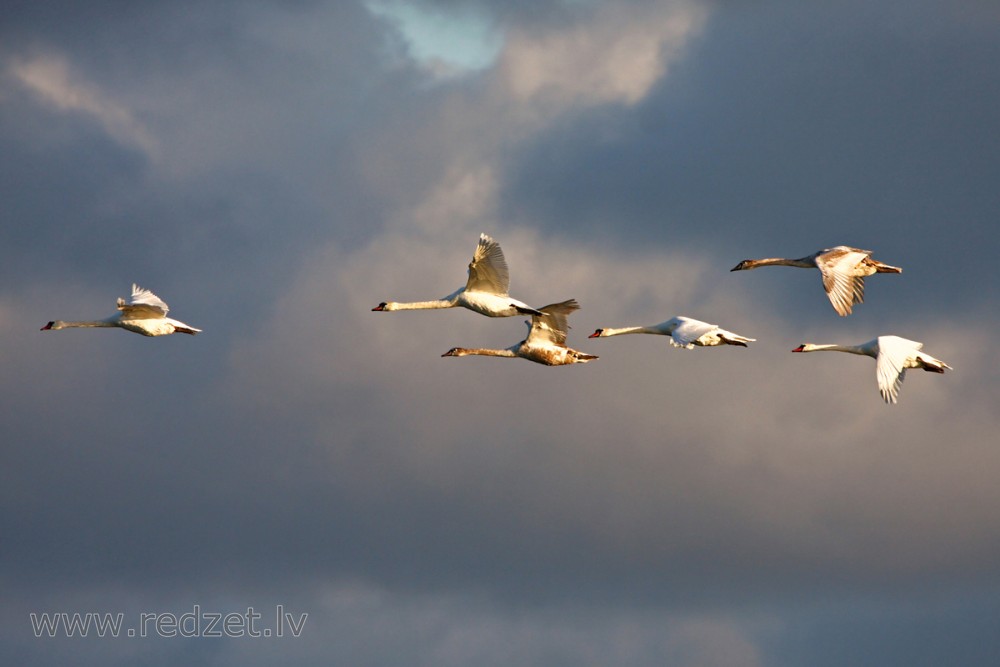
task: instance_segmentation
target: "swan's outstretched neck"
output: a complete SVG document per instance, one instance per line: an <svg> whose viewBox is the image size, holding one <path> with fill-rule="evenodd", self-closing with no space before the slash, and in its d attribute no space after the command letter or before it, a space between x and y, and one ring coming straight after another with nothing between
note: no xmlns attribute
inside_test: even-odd
<svg viewBox="0 0 1000 667"><path fill-rule="evenodd" d="M815 257L807 257L798 259L776 258L748 259L741 262L730 271L749 270L764 266L789 266L801 268L816 268Z"/></svg>
<svg viewBox="0 0 1000 667"><path fill-rule="evenodd" d="M589 338L614 336L618 335L646 333L659 334L663 332L653 327L643 326L630 326L632 327L614 328L604 328L596 330Z"/></svg>
<svg viewBox="0 0 1000 667"><path fill-rule="evenodd" d="M472 355L488 356L507 357L514 357L518 356L511 349L495 349L473 348L465 348L455 347L443 354L442 357L450 357L448 356L458 357Z"/></svg>
<svg viewBox="0 0 1000 667"><path fill-rule="evenodd" d="M404 310L439 309L451 308L456 305L453 300L443 299L418 302L382 302L371 311L387 311L385 312Z"/></svg>
<svg viewBox="0 0 1000 667"><path fill-rule="evenodd" d="M41 330L58 330L66 328L82 328L105 327L114 327L118 326L117 317L104 320L71 322L58 320L56 321L51 321L41 328Z"/></svg>
<svg viewBox="0 0 1000 667"><path fill-rule="evenodd" d="M830 344L814 344L806 343L792 350L792 352L836 351L844 352L868 356L874 356L873 351L861 346L857 346Z"/></svg>

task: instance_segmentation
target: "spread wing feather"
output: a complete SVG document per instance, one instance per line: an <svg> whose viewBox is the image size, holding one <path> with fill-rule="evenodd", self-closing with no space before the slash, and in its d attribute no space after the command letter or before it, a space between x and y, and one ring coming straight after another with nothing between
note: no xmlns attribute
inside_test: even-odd
<svg viewBox="0 0 1000 667"><path fill-rule="evenodd" d="M901 386L905 378L906 367L908 359L922 347L922 343L907 340L892 336L883 336L878 338L879 350L876 360L876 373L879 390L883 400L887 403L896 403Z"/></svg>
<svg viewBox="0 0 1000 667"><path fill-rule="evenodd" d="M133 284L132 288L131 301L127 304L122 297L118 299L117 306L123 313L124 317L133 319L154 318L165 317L169 310L167 304L149 290Z"/></svg>
<svg viewBox="0 0 1000 667"><path fill-rule="evenodd" d="M822 275L823 285L834 308L842 316L850 315L854 304L863 303L864 291L864 275L856 275L856 267L872 252L843 246L820 252L816 257L816 264Z"/></svg>
<svg viewBox="0 0 1000 667"><path fill-rule="evenodd" d="M701 337L718 329L716 325L683 317L674 318L679 322L671 334L671 344L677 347L691 348Z"/></svg>
<svg viewBox="0 0 1000 667"><path fill-rule="evenodd" d="M506 296L509 289L509 270L499 243L485 234L481 234L480 240L468 269L467 291L477 291Z"/></svg>
<svg viewBox="0 0 1000 667"><path fill-rule="evenodd" d="M545 306L539 309L544 314L532 316L532 322L529 334L525 342L529 345L536 346L554 345L564 348L569 327L567 320L567 316L581 307L574 298L563 302Z"/></svg>

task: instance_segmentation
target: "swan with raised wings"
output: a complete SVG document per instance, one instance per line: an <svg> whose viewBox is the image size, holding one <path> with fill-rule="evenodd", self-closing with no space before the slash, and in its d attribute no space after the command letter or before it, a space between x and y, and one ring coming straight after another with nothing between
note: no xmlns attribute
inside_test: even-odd
<svg viewBox="0 0 1000 667"><path fill-rule="evenodd" d="M659 324L648 326L635 326L620 328L598 328L589 338L607 337L628 334L654 334L670 336L669 341L672 346L690 349L696 346L703 347L730 345L748 347L747 343L757 340L722 329L717 325L682 316L677 316Z"/></svg>
<svg viewBox="0 0 1000 667"><path fill-rule="evenodd" d="M566 347L566 341L568 328L567 315L581 308L574 298L566 301L542 307L540 315L532 315L527 338L509 348L501 349L467 348L455 347L444 353L443 357L458 357L470 355L491 356L513 358L520 357L543 365L556 366L588 362L599 357Z"/></svg>
<svg viewBox="0 0 1000 667"><path fill-rule="evenodd" d="M479 242L468 268L468 277L466 285L448 296L435 300L416 302L382 302L371 310L386 312L404 310L442 309L447 308L462 307L490 317L508 317L520 314L541 315L540 311L508 296L508 292L510 280L508 267L500 244L486 234L481 234Z"/></svg>
<svg viewBox="0 0 1000 667"><path fill-rule="evenodd" d="M885 335L859 345L821 345L806 343L792 350L793 352L837 351L873 357L876 361L876 377L879 391L884 401L888 404L896 403L907 368L919 368L929 372L942 373L952 368L944 362L920 351L924 347L922 343L892 335Z"/></svg>
<svg viewBox="0 0 1000 667"><path fill-rule="evenodd" d="M51 321L40 330L58 330L67 328L116 327L151 337L180 333L193 335L201 332L201 330L166 316L169 310L167 304L150 291L133 284L130 302L126 303L124 299L119 297L117 301L118 313L102 320L84 321Z"/></svg>
<svg viewBox="0 0 1000 667"><path fill-rule="evenodd" d="M864 297L864 278L877 273L902 273L901 268L885 264L871 258L872 251L845 246L839 246L822 250L811 255L798 259L771 258L743 260L730 271L750 270L763 266L789 266L803 268L818 268L822 274L823 286L833 307L840 316L846 316L852 313L853 305L863 303Z"/></svg>

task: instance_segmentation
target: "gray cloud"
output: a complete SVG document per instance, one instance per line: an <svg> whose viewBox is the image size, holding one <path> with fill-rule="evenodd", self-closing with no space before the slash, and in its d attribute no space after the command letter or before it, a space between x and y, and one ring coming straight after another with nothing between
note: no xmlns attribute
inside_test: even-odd
<svg viewBox="0 0 1000 667"><path fill-rule="evenodd" d="M298 663L745 665L858 662L913 664L915 656L956 657L964 664L989 664L971 645L995 644L980 619L996 615L997 484L996 278L988 271L995 197L994 105L997 17L982 4L871 9L848 1L809 11L780 1L758 5L638 2L477 5L504 32L504 47L492 69L442 82L402 56L397 29L355 4L174 6L151 17L124 9L21 7L4 23L0 67L0 189L5 199L0 298L4 463L0 486L6 658L24 663L73 660L80 664ZM452 345L509 346L525 334L520 319L492 320L466 312L370 313L379 300L437 298L458 287L480 230L501 240L511 268L513 294L535 305L577 297L569 344L602 357L588 366L548 369L517 360L439 358ZM57 640L30 636L30 611L188 611L193 604L224 611L284 604L311 619L298 640ZM732 275L728 268L747 256L800 255L837 243L861 244L905 273L869 279L866 303L844 320L829 308L817 273L784 268ZM943 376L911 371L895 407L878 400L873 360L841 355L790 355L800 342L862 342L885 332L915 338L956 369ZM105 317L134 280L154 290L203 335L150 340L120 331L37 332L50 318ZM750 349L676 350L654 336L587 340L594 327L655 323L683 313L758 338Z"/></svg>

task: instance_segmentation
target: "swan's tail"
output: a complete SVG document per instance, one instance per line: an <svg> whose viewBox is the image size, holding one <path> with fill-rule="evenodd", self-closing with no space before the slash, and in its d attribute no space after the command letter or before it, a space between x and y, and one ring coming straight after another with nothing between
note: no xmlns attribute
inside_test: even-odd
<svg viewBox="0 0 1000 667"><path fill-rule="evenodd" d="M902 268L893 266L868 258L867 262L870 266L874 267L877 273L902 273Z"/></svg>
<svg viewBox="0 0 1000 667"><path fill-rule="evenodd" d="M921 354L918 358L922 369L929 372L941 373L941 374L945 373L945 370L953 370L951 366L940 360L927 355Z"/></svg>
<svg viewBox="0 0 1000 667"><path fill-rule="evenodd" d="M755 339L738 335L731 332L719 330L719 339L725 344L729 345L747 347L749 342L754 342L757 340Z"/></svg>

